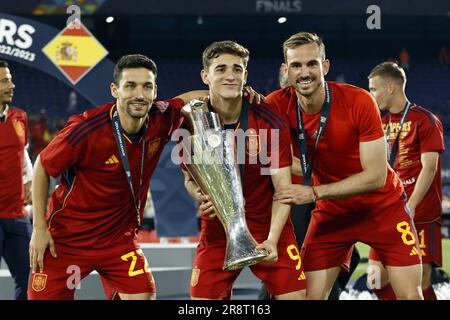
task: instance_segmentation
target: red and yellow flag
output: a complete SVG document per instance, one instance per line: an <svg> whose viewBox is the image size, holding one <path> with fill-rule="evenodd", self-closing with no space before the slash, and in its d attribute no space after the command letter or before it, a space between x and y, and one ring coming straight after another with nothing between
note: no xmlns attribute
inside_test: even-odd
<svg viewBox="0 0 450 320"><path fill-rule="evenodd" d="M81 22L77 21L66 27L42 49L43 52L67 78L74 85L102 60L108 53L108 52Z"/></svg>

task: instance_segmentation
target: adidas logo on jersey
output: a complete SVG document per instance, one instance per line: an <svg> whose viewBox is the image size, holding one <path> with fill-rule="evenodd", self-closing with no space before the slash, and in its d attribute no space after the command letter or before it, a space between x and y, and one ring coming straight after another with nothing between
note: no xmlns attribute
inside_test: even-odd
<svg viewBox="0 0 450 320"><path fill-rule="evenodd" d="M415 255L419 255L419 252L416 247L413 247L410 253L410 256Z"/></svg>
<svg viewBox="0 0 450 320"><path fill-rule="evenodd" d="M305 280L306 279L305 272L304 274L303 270L298 278L298 280Z"/></svg>
<svg viewBox="0 0 450 320"><path fill-rule="evenodd" d="M106 161L105 160L105 164L114 164L119 163L119 160L115 157L117 156L113 155Z"/></svg>

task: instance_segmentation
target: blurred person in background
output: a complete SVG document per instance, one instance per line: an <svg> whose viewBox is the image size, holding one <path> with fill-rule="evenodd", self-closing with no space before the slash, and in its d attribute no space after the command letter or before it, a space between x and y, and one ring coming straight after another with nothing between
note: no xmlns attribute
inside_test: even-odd
<svg viewBox="0 0 450 320"><path fill-rule="evenodd" d="M407 79L404 70L396 64L391 62L384 62L373 68L368 77L369 81L369 89L381 110L389 112L382 118L383 125L386 135L389 162L397 173L401 180L408 198L407 204L414 222L418 237L422 259L422 287L424 299L429 300L437 300L431 284L432 266L442 267L442 241L441 237L442 207L441 203L442 195L441 162L440 157L444 150L443 129L442 123L434 114L422 107L410 102L405 93L405 88ZM373 289L379 299L396 299L385 268L381 262L376 250L371 249L369 256L369 266L375 266L381 270L380 287Z"/></svg>
<svg viewBox="0 0 450 320"><path fill-rule="evenodd" d="M0 61L0 259L3 257L15 282L15 299L22 300L27 299L27 289L30 266L28 258L29 244L31 233L31 223L25 206L31 203L31 164L26 147L28 139L27 122L27 114L22 110L11 106L15 87L7 61Z"/></svg>

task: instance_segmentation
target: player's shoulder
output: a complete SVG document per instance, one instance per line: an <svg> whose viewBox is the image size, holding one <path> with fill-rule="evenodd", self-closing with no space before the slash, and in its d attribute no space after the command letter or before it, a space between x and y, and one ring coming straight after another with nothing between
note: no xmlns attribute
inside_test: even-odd
<svg viewBox="0 0 450 320"><path fill-rule="evenodd" d="M330 86L332 94L332 100L336 104L341 104L345 109L350 108L360 108L365 107L368 105L372 105L373 107L378 109L377 105L374 99L368 91L364 89L357 86L345 83L333 82L327 82Z"/></svg>
<svg viewBox="0 0 450 320"><path fill-rule="evenodd" d="M69 143L74 147L86 138L96 133L100 132L99 129L104 128L106 124L110 123L114 103L109 103L104 105L84 111L83 113L71 116L68 120L66 126L58 133L64 136Z"/></svg>
<svg viewBox="0 0 450 320"><path fill-rule="evenodd" d="M414 104L411 108L410 115L408 118L412 118L416 120L422 127L435 128L436 128L442 132L443 130L443 125L441 121L434 113L422 106Z"/></svg>
<svg viewBox="0 0 450 320"><path fill-rule="evenodd" d="M13 115L16 117L21 118L27 119L27 114L23 109L16 107L10 107L9 112L10 116Z"/></svg>
<svg viewBox="0 0 450 320"><path fill-rule="evenodd" d="M276 103L280 101L283 101L290 100L292 96L295 96L295 89L291 86L289 86L284 88L276 90L272 92L266 97L266 101L270 102L271 103Z"/></svg>
<svg viewBox="0 0 450 320"><path fill-rule="evenodd" d="M281 112L276 104L265 101L261 101L259 104L255 103L251 104L250 108L255 118L263 127L277 129L282 129L286 127L286 124Z"/></svg>
<svg viewBox="0 0 450 320"><path fill-rule="evenodd" d="M346 83L334 82L328 81L327 83L329 84L332 91L332 93L336 93L344 95L348 98L368 98L372 100L370 93L366 90L357 86L350 84Z"/></svg>
<svg viewBox="0 0 450 320"><path fill-rule="evenodd" d="M437 116L429 110L424 107L419 105L413 104L411 107L410 111L410 115L418 119L422 119L425 122L432 123L430 124L436 125L441 124L441 122Z"/></svg>
<svg viewBox="0 0 450 320"><path fill-rule="evenodd" d="M103 122L107 119L111 118L112 107L114 106L114 103L107 103L107 104L93 108L87 110L82 113L70 116L68 120L68 124L76 125L87 122L99 124L99 122Z"/></svg>
<svg viewBox="0 0 450 320"><path fill-rule="evenodd" d="M175 99L159 100L155 100L149 112L151 116L165 115L169 115L172 109L179 109L184 105L184 101L182 99L178 98L173 98Z"/></svg>

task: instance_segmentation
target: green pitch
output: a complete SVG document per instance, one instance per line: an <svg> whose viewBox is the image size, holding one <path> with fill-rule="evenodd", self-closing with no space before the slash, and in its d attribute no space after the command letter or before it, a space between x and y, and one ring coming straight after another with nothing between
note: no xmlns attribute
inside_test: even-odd
<svg viewBox="0 0 450 320"><path fill-rule="evenodd" d="M450 239L443 239L442 247L443 251L443 268L449 275L450 273ZM352 276L352 279L355 280L365 273L367 268L367 263L360 263L357 267ZM369 251L369 247L366 245L362 243L357 243L357 247L359 251L361 258L367 258L368 256Z"/></svg>

